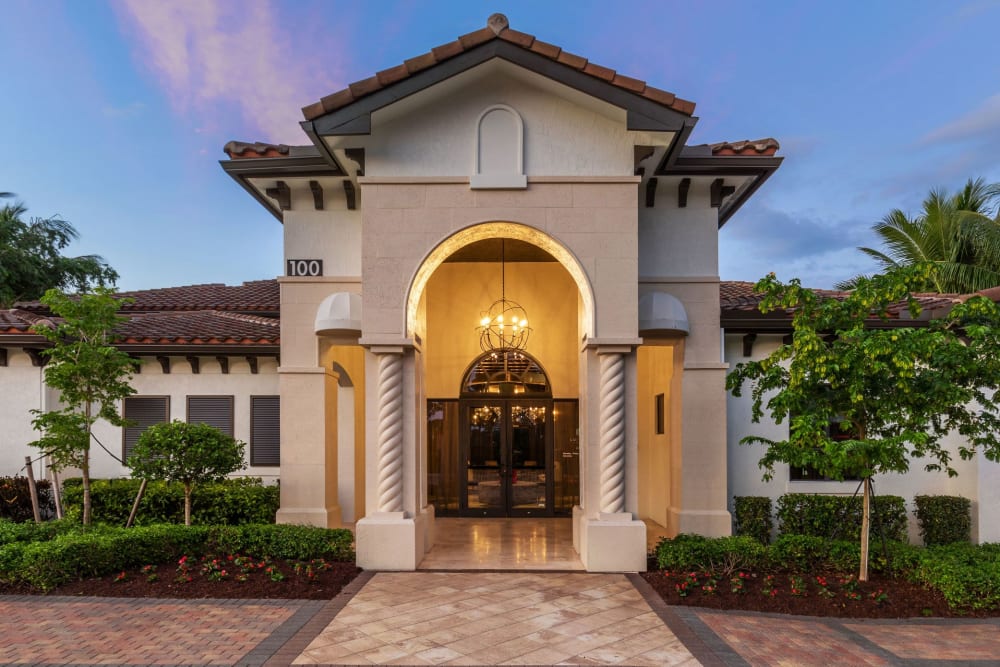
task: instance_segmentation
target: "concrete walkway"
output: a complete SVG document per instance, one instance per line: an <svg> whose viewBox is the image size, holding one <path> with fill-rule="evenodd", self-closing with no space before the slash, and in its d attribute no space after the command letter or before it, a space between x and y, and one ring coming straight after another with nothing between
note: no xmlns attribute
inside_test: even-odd
<svg viewBox="0 0 1000 667"><path fill-rule="evenodd" d="M637 575L601 575L572 572L463 572L365 573L330 602L274 600L161 600L16 596L0 596L0 665L163 665L426 664L753 665L908 665L919 667L956 665L1000 665L1000 619L922 619L873 621L806 618L666 606Z"/></svg>

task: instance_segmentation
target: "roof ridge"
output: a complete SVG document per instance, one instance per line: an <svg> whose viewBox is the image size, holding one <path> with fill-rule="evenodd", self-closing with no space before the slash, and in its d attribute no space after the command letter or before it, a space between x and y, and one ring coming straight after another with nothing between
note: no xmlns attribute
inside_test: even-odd
<svg viewBox="0 0 1000 667"><path fill-rule="evenodd" d="M672 93L649 85L644 81L623 75L564 50L558 46L538 40L535 36L511 29L506 15L495 13L489 17L486 27L461 35L456 39L417 56L405 60L402 64L382 70L369 78L354 82L344 88L323 97L319 101L302 108L303 117L309 121L349 105L382 89L488 42L499 39L622 89L689 116L693 115L696 103L678 97Z"/></svg>
<svg viewBox="0 0 1000 667"><path fill-rule="evenodd" d="M224 318L260 324L268 326L280 326L280 321L279 319L233 312L229 311L210 310L206 311L196 311L199 312L210 312Z"/></svg>

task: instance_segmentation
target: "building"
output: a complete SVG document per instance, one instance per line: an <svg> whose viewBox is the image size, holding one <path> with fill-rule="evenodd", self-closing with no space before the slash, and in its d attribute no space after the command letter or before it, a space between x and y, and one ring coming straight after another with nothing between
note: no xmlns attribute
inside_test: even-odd
<svg viewBox="0 0 1000 667"><path fill-rule="evenodd" d="M138 427L100 432L112 452L126 451L141 426L172 417L218 422L250 444L250 474L281 479L279 521L329 526L355 524L359 565L376 569L414 569L433 545L435 520L451 516L570 517L575 548L588 571L645 570L647 520L673 533L730 534L730 497L760 490L747 480L760 476L735 445L748 423L724 419L746 411L724 392L726 371L756 327L744 284L719 284L718 231L781 164L774 139L688 146L695 104L521 33L497 13L483 27L304 107L306 146L229 142L222 168L284 226L285 276L235 287L201 286L139 292L121 345L144 362L124 411ZM35 303L0 315L0 389L15 426L0 472L23 464L23 443L34 439L24 411L56 400L42 388L36 342L26 328L46 315ZM113 458L97 455L95 476L128 474ZM765 351L773 326L750 351Z"/></svg>

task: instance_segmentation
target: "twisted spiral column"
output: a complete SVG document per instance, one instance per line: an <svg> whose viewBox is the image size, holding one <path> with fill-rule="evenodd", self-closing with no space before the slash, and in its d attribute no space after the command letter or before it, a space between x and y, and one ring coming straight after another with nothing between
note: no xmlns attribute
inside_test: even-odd
<svg viewBox="0 0 1000 667"><path fill-rule="evenodd" d="M601 492L600 511L604 513L620 513L625 511L625 398L624 355L620 353L600 354L600 486Z"/></svg>
<svg viewBox="0 0 1000 667"><path fill-rule="evenodd" d="M377 389L378 411L377 438L377 485L378 501L377 512L403 512L402 476L403 472L403 442L402 431L403 409L402 396L403 370L402 355L397 353L378 353L378 380Z"/></svg>

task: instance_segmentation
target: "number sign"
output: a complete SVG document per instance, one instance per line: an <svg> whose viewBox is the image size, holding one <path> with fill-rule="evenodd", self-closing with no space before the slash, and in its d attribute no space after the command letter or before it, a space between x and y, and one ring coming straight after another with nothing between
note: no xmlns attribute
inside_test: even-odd
<svg viewBox="0 0 1000 667"><path fill-rule="evenodd" d="M320 259L288 259L286 272L288 276L296 277L309 276L323 276L323 261Z"/></svg>

